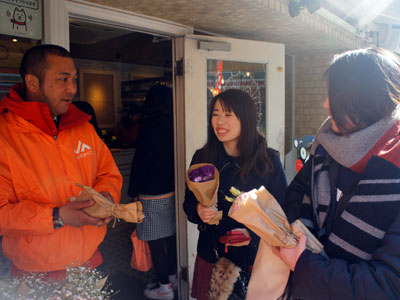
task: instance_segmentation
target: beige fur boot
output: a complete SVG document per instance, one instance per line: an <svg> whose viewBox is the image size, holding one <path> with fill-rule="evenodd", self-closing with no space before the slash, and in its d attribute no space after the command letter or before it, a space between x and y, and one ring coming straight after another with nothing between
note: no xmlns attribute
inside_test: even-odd
<svg viewBox="0 0 400 300"><path fill-rule="evenodd" d="M227 300L233 290L234 284L239 276L241 268L237 266L229 260L223 257L218 260L213 269L212 274L210 281L209 300Z"/></svg>

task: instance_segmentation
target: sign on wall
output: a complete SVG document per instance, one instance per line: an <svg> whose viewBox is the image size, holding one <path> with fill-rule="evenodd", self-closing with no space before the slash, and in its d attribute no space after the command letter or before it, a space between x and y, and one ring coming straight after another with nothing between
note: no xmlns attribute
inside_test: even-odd
<svg viewBox="0 0 400 300"><path fill-rule="evenodd" d="M42 39L42 5L41 0L0 0L0 33L13 36L18 36L33 39Z"/></svg>

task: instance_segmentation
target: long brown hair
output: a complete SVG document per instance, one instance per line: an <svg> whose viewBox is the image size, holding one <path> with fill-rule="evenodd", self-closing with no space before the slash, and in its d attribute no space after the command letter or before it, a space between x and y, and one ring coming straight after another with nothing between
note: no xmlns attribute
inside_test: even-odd
<svg viewBox="0 0 400 300"><path fill-rule="evenodd" d="M217 159L218 147L221 143L217 138L211 123L212 114L217 100L219 100L224 109L233 111L238 118L241 124L241 131L238 142L237 147L240 154L241 169L240 174L240 178L242 182L246 182L246 178L251 171L255 171L260 178L265 176L268 172L272 170L272 161L267 152L267 144L265 139L257 130L257 115L255 103L249 95L243 91L235 89L229 89L217 95L211 100L208 130L208 135L206 144L201 149L197 160L202 161L212 161Z"/></svg>

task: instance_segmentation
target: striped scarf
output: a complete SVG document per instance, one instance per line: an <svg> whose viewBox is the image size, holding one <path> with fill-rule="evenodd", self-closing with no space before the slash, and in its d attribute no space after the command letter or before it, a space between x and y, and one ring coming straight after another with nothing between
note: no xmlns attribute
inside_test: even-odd
<svg viewBox="0 0 400 300"><path fill-rule="evenodd" d="M394 220L400 210L400 189L396 183L400 183L400 170L396 164L385 156L390 156L385 148L389 144L385 141L390 135L390 140L397 138L400 126L400 115L398 111L391 116L355 133L345 136L338 135L331 130L330 122L326 121L321 127L311 150L313 171L311 178L312 193L311 198L305 195L303 199L302 221L313 230L324 243L325 251L328 256L342 258L354 262L371 259L373 252L381 243L386 231ZM327 219L332 200L328 172L330 159L333 159L343 166L361 174L361 178L354 190L353 194L344 211L334 224L332 232L326 237ZM320 145L327 151L328 155L320 154L316 150ZM389 149L400 154L397 143Z"/></svg>

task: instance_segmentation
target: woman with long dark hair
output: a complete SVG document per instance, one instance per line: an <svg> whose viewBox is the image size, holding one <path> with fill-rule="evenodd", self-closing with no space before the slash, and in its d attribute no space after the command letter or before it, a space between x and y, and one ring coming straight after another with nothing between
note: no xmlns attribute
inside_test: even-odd
<svg viewBox="0 0 400 300"><path fill-rule="evenodd" d="M259 239L252 231L228 216L228 212L232 203L226 200L224 196L232 196L229 189L233 186L242 191L247 191L264 185L279 202L283 202L286 185L286 180L277 151L267 147L265 138L257 132L257 116L255 104L248 94L240 90L229 89L214 97L211 102L208 131L208 138L206 144L194 154L191 164L200 163L213 163L220 173L217 208L223 211L223 215L218 225L211 225L207 224L216 214L216 209L206 207L199 203L192 192L187 187L184 204L184 208L189 221L198 225L199 235L191 297L201 300L208 299L207 295L210 288L210 281L212 269L218 258L225 257L243 270L250 272L258 249ZM218 239L232 229L239 229L252 239L248 245L237 247L230 247L225 253L225 247Z"/></svg>
<svg viewBox="0 0 400 300"><path fill-rule="evenodd" d="M305 249L306 238L302 237L297 247L290 249L274 247L274 251L293 272L289 287L292 299L400 299L400 129L400 63L397 56L384 49L368 48L348 52L335 56L326 74L328 86L328 96L323 105L330 117L321 127L312 146L310 158L288 188L284 208L290 223L300 217L324 246L324 255L315 254Z"/></svg>

